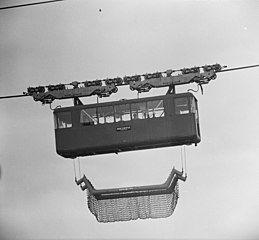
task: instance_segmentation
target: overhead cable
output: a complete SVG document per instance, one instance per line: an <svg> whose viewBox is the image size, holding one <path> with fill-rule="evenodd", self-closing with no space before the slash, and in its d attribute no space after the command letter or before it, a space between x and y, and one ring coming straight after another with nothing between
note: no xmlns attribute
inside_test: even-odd
<svg viewBox="0 0 259 240"><path fill-rule="evenodd" d="M14 8L24 7L36 5L51 3L55 2L66 1L64 0L48 0L50 1L45 1L30 3L28 3L17 5L8 6L4 7L0 7L0 10L4 10Z"/></svg>

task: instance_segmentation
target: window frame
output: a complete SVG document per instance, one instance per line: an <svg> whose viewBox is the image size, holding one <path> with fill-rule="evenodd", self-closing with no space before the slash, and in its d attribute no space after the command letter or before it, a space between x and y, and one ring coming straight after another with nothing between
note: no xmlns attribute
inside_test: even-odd
<svg viewBox="0 0 259 240"><path fill-rule="evenodd" d="M174 98L174 113L177 115L186 115L191 113L189 98L190 97L176 97L178 98ZM187 102L180 104L181 99L183 102L183 100ZM179 101L179 103L176 102ZM181 106L182 108L182 109L180 108ZM185 106L187 107L184 107Z"/></svg>
<svg viewBox="0 0 259 240"><path fill-rule="evenodd" d="M122 103L120 104L116 104L112 107L114 107L114 115L115 121L116 123L123 122L127 122L132 120L131 111L131 104L129 103ZM120 116L120 118L117 118L116 114L118 113L118 116ZM125 106L124 108L122 107ZM126 120L125 118L126 115ZM121 106L121 110L120 108ZM124 120L123 118L124 116ZM118 110L120 111L117 111Z"/></svg>
<svg viewBox="0 0 259 240"><path fill-rule="evenodd" d="M79 121L82 126L91 126L98 125L99 123L97 108L98 107L93 107L91 108L84 108L80 110L80 121ZM86 116L87 114L88 121L83 121L82 119L82 115L83 111ZM93 111L92 113L89 111ZM92 121L89 120L91 119ZM88 111L90 112L87 112Z"/></svg>
<svg viewBox="0 0 259 240"><path fill-rule="evenodd" d="M54 113L54 119L55 129L68 129L73 127L72 114L72 112L70 111L65 111L67 112L63 111L65 112L60 112ZM68 118L69 119L66 119L70 121L62 121L62 119L60 118L63 114L63 118L66 114ZM64 126L60 125L62 124L66 124Z"/></svg>
<svg viewBox="0 0 259 240"><path fill-rule="evenodd" d="M115 123L115 115L114 106L112 105L106 105L108 106L103 106L97 107L97 112L98 124L108 124ZM108 122L106 121L107 117L109 117L109 115L105 115L106 111L105 113L105 111L101 111L99 110L105 108L111 108L112 110L113 111L107 113L113 113L110 116L112 116L112 121L108 121ZM99 120L101 119L105 120L103 122ZM104 114L104 115L100 115L100 114Z"/></svg>

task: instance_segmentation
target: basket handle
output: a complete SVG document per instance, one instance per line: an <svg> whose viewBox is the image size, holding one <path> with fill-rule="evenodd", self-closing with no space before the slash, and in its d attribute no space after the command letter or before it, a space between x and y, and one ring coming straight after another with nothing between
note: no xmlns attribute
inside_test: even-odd
<svg viewBox="0 0 259 240"><path fill-rule="evenodd" d="M93 192L95 189L91 183L86 177L84 174L83 177L77 180L75 177L75 181L78 186L79 184L80 186L80 187L82 190L83 191L87 189L91 192ZM81 184L85 183L84 184L84 185Z"/></svg>

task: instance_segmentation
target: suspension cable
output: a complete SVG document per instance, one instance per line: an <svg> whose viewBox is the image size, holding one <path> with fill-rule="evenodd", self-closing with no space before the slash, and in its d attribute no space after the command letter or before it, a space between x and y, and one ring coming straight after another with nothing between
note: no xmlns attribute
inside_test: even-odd
<svg viewBox="0 0 259 240"><path fill-rule="evenodd" d="M185 176L187 176L187 169L186 156L186 150L185 145L183 146L184 152L184 158L185 172Z"/></svg>
<svg viewBox="0 0 259 240"><path fill-rule="evenodd" d="M82 177L81 170L80 158L78 156L77 161L77 163L76 162L75 158L74 160L73 158L73 166L75 178L76 180L78 176L80 179ZM78 171L77 170L76 163L77 165L78 163ZM77 171L78 173L77 175Z"/></svg>
<svg viewBox="0 0 259 240"><path fill-rule="evenodd" d="M81 172L80 158L79 157L77 158L78 162L79 172L79 177L81 178L82 177Z"/></svg>
<svg viewBox="0 0 259 240"><path fill-rule="evenodd" d="M75 159L73 159L73 163L74 173L75 179L77 179L76 169L75 164Z"/></svg>
<svg viewBox="0 0 259 240"><path fill-rule="evenodd" d="M12 95L4 96L0 96L0 99L14 98L23 97L27 97L30 95L26 94L21 94L17 95Z"/></svg>
<svg viewBox="0 0 259 240"><path fill-rule="evenodd" d="M181 159L182 171L185 172L186 177L187 175L187 168L186 153L186 149L184 144L182 147L181 145Z"/></svg>
<svg viewBox="0 0 259 240"><path fill-rule="evenodd" d="M180 147L181 153L181 160L182 172L184 171L183 160L183 146Z"/></svg>
<svg viewBox="0 0 259 240"><path fill-rule="evenodd" d="M48 1L36 2L30 3L26 3L18 5L14 5L3 7L0 8L0 10L2 10L14 8L24 7L36 5L51 3L63 1L66 1L64 0L50 0Z"/></svg>

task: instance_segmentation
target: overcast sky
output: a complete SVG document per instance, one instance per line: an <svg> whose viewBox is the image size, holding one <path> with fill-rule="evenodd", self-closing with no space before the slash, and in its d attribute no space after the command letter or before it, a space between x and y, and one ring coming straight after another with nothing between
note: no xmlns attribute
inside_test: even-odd
<svg viewBox="0 0 259 240"><path fill-rule="evenodd" d="M98 223L86 206L86 195L74 183L73 161L64 159L56 154L55 147L53 115L48 106L42 106L31 98L0 100L0 162L1 168L0 191L0 234L2 238L21 239L82 238L86 239L123 238L168 238L172 239L189 238L246 239L259 237L258 223L259 219L259 115L258 104L259 68L238 71L219 73L217 79L204 86L204 94L198 93L201 132L203 141L196 147L190 146L186 147L188 180L180 183L180 197L174 213L170 218L151 220L153 219L105 224ZM259 64L259 2L255 0L231 1L222 1L108 0L66 0L68 1L0 11L0 95L20 94L30 86L46 85L130 75L218 63L232 67ZM91 157L81 159L81 169L97 188L159 184L166 180L173 165L181 169L179 147L168 148ZM123 87L108 100L136 97L136 93L131 91L127 87ZM152 91L142 97L166 93L166 89ZM1 7L26 1L0 1ZM82 100L86 103L94 102L96 97ZM190 86L178 88L178 92L187 90ZM57 101L54 105L65 104ZM72 104L72 100L65 103Z"/></svg>

